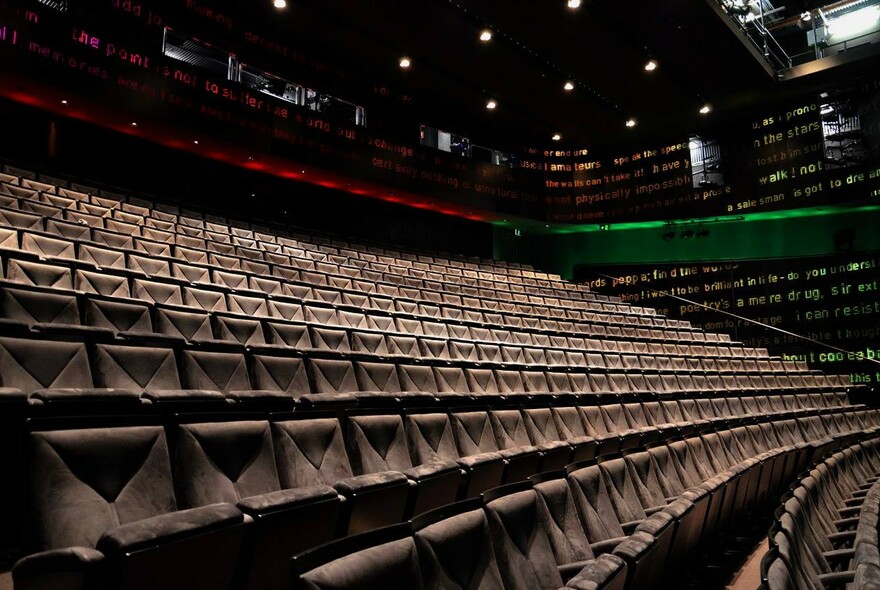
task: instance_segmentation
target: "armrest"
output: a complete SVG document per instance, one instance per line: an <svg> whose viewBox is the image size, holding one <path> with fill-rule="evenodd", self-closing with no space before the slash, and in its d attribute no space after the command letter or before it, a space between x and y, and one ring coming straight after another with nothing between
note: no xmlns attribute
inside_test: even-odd
<svg viewBox="0 0 880 590"><path fill-rule="evenodd" d="M486 452L481 454L462 457L456 460L458 465L466 469L470 469L477 466L488 463L493 463L503 461L502 456L496 452Z"/></svg>
<svg viewBox="0 0 880 590"><path fill-rule="evenodd" d="M401 473L397 472L388 471L352 477L336 482L333 487L341 494L345 496L354 496L390 486L409 486L407 477Z"/></svg>
<svg viewBox="0 0 880 590"><path fill-rule="evenodd" d="M833 523L838 529L842 529L852 527L858 525L860 518L858 517L850 517L833 521Z"/></svg>
<svg viewBox="0 0 880 590"><path fill-rule="evenodd" d="M12 387L0 387L0 402L9 402L26 403L29 396L20 389Z"/></svg>
<svg viewBox="0 0 880 590"><path fill-rule="evenodd" d="M844 501L844 505L848 507L861 506L864 502L866 498L850 498Z"/></svg>
<svg viewBox="0 0 880 590"><path fill-rule="evenodd" d="M634 521L623 523L621 523L621 526L627 535L632 535L637 527L645 521L639 519L638 521Z"/></svg>
<svg viewBox="0 0 880 590"><path fill-rule="evenodd" d="M843 517L847 517L851 515L855 515L859 514L861 510L861 506L853 506L849 507L837 509L838 514Z"/></svg>
<svg viewBox="0 0 880 590"><path fill-rule="evenodd" d="M339 495L336 490L329 486L317 485L278 491L248 498L239 502L237 506L242 512L253 517L257 517L292 509L299 509L313 506L319 503L339 501Z"/></svg>
<svg viewBox="0 0 880 590"><path fill-rule="evenodd" d="M516 447L509 449L499 450L498 453L505 459L514 459L522 456L538 454L539 450L533 446L522 446L520 447Z"/></svg>
<svg viewBox="0 0 880 590"><path fill-rule="evenodd" d="M593 560L582 560L576 562L568 563L556 566L563 582L566 582L574 577Z"/></svg>
<svg viewBox="0 0 880 590"><path fill-rule="evenodd" d="M844 532L832 533L827 536L828 540L834 545L840 544L853 541L856 535L856 531L842 531Z"/></svg>
<svg viewBox="0 0 880 590"><path fill-rule="evenodd" d="M849 563L855 555L855 550L850 548L845 549L840 549L821 553L823 557L832 569L836 566Z"/></svg>
<svg viewBox="0 0 880 590"><path fill-rule="evenodd" d="M607 539L590 544L591 549L595 555L598 555L612 552L618 545L627 539L627 537L618 537Z"/></svg>
<svg viewBox="0 0 880 590"><path fill-rule="evenodd" d="M83 547L73 547L37 553L20 559L13 567L12 574L15 590L81 590L90 586L89 582L98 577L104 561L104 556L99 550Z"/></svg>
<svg viewBox="0 0 880 590"><path fill-rule="evenodd" d="M403 472L404 475L410 479L418 481L440 476L447 473L453 472L462 473L457 463L449 461L443 461L441 462L435 462L426 464L412 468Z"/></svg>
<svg viewBox="0 0 880 590"><path fill-rule="evenodd" d="M819 577L820 582L827 588L833 588L842 587L854 581L855 575L855 571L846 571L842 572L837 572L826 574L820 574Z"/></svg>
<svg viewBox="0 0 880 590"><path fill-rule="evenodd" d="M642 520L634 531L638 533L646 533L652 536L656 537L674 523L674 517L666 511L661 511L652 515L643 521Z"/></svg>
<svg viewBox="0 0 880 590"><path fill-rule="evenodd" d="M612 580L624 570L626 566L625 561L616 555L606 554L588 562L584 566L573 578L567 582L566 588L573 590L589 590L597 588L603 588L608 586L608 582Z"/></svg>
<svg viewBox="0 0 880 590"><path fill-rule="evenodd" d="M197 535L219 530L244 523L244 516L239 509L230 504L215 504L207 506L165 514L117 527L104 534L98 542L98 549L106 555L127 553Z"/></svg>
<svg viewBox="0 0 880 590"><path fill-rule="evenodd" d="M644 532L637 532L618 545L615 549L613 554L623 558L628 561L635 561L654 547L656 540L652 535Z"/></svg>

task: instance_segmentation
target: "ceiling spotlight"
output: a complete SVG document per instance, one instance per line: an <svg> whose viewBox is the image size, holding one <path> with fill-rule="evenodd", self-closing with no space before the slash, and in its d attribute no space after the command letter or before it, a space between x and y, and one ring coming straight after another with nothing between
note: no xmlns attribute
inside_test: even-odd
<svg viewBox="0 0 880 590"><path fill-rule="evenodd" d="M705 115L710 113L712 109L711 107L712 106L707 103L702 106L699 111L701 115L702 114Z"/></svg>
<svg viewBox="0 0 880 590"><path fill-rule="evenodd" d="M491 99L487 101L486 105L486 109L488 110L492 110L496 109L497 105L497 102L493 99Z"/></svg>
<svg viewBox="0 0 880 590"><path fill-rule="evenodd" d="M581 0L567 0L567 4L568 8L575 9L579 8L581 5Z"/></svg>
<svg viewBox="0 0 880 590"><path fill-rule="evenodd" d="M62 105L67 105L68 103L69 102L65 99L60 101Z"/></svg>
<svg viewBox="0 0 880 590"><path fill-rule="evenodd" d="M131 125L132 127L136 127L138 126L137 122L132 122Z"/></svg>
<svg viewBox="0 0 880 590"><path fill-rule="evenodd" d="M636 119L632 118L629 118L626 122L626 127L631 128L636 127L637 123Z"/></svg>
<svg viewBox="0 0 880 590"><path fill-rule="evenodd" d="M573 82L571 81L566 81L563 87L566 92L570 92L574 90L575 86Z"/></svg>
<svg viewBox="0 0 880 590"><path fill-rule="evenodd" d="M812 16L811 12L807 11L805 11L800 15L800 19L804 22L807 22L811 20Z"/></svg>
<svg viewBox="0 0 880 590"><path fill-rule="evenodd" d="M199 143L199 141L198 140L194 140L193 143L194 145L198 145Z"/></svg>
<svg viewBox="0 0 880 590"><path fill-rule="evenodd" d="M552 140L555 141L560 141L562 137L561 136L561 135L557 133L552 136Z"/></svg>
<svg viewBox="0 0 880 590"><path fill-rule="evenodd" d="M653 72L654 71L658 68L658 62L652 59L646 63L644 67L645 71L649 72Z"/></svg>
<svg viewBox="0 0 880 590"><path fill-rule="evenodd" d="M282 9L286 8L287 4L286 0L273 0L273 6L278 9Z"/></svg>
<svg viewBox="0 0 880 590"><path fill-rule="evenodd" d="M483 42L487 42L491 40L493 35L492 31L489 29L483 29L480 34L479 39Z"/></svg>
<svg viewBox="0 0 880 590"><path fill-rule="evenodd" d="M411 59L405 56L400 59L399 65L401 69L408 69L411 65Z"/></svg>

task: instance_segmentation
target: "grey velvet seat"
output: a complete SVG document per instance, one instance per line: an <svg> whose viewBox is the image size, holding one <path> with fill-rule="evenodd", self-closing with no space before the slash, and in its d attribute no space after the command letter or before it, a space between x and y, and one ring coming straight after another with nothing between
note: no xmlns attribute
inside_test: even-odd
<svg viewBox="0 0 880 590"><path fill-rule="evenodd" d="M243 514L231 504L215 504L191 510L178 511L164 431L161 427L124 427L116 428L36 432L29 435L28 460L35 467L29 493L32 505L33 548L44 551L19 560L13 573L17 588L55 587L76 588L129 588L135 582L151 587L176 588L234 588L245 529Z"/></svg>
<svg viewBox="0 0 880 590"><path fill-rule="evenodd" d="M410 533L410 527L404 524L342 539L293 557L292 566L295 577L293 586L298 590L370 590L376 588L386 588L390 590L421 590L424 586L414 539Z"/></svg>
<svg viewBox="0 0 880 590"><path fill-rule="evenodd" d="M265 421L226 422L182 424L177 428L174 447L174 473L181 507L196 507L218 503L237 504L240 510L253 519L245 548L245 560L243 564L244 586L248 588L287 588L289 583L288 558L292 555L333 539L341 509L339 497L334 489L326 485L316 485L283 490L277 469L270 424Z"/></svg>
<svg viewBox="0 0 880 590"><path fill-rule="evenodd" d="M434 459L418 464L413 462L401 415L349 414L347 419L348 429L348 447L354 473L362 475L387 471L400 471L416 485L411 496L411 504L407 509L407 515L419 514L456 501L462 473L455 461Z"/></svg>
<svg viewBox="0 0 880 590"><path fill-rule="evenodd" d="M535 473L540 461L538 450L530 445L520 447L513 444L512 440L503 438L506 432L503 425L499 424L500 434L493 424L493 420L487 412L473 411L469 412L454 412L449 415L459 454L462 457L476 456L485 453L497 453L506 461L502 483L506 483L522 480ZM523 428L522 435L528 440ZM505 448L501 445L506 447L510 441L510 448ZM499 417L494 420L499 423Z"/></svg>
<svg viewBox="0 0 880 590"><path fill-rule="evenodd" d="M338 493L346 497L345 509L338 526L339 534L354 534L398 523L403 520L410 497L410 483L406 476L397 472L385 471L356 476L345 448L342 428L337 418L301 416L297 419L273 422L272 428L278 473L281 485L285 490L317 485L328 485L334 487Z"/></svg>
<svg viewBox="0 0 880 590"><path fill-rule="evenodd" d="M489 590L504 590L505 586L498 567L497 555L491 541L486 515L481 506L466 502L429 513L413 522L415 544L425 588L461 589L478 588Z"/></svg>
<svg viewBox="0 0 880 590"><path fill-rule="evenodd" d="M506 494L502 488L500 496L487 496L486 511L491 539L497 558L499 569L506 589L543 590L559 589L574 577L582 578L577 583L589 581L595 589L622 589L626 579L626 566L622 558L607 554L595 559L590 552L581 559L558 563L554 552L553 535L560 532L542 497L531 489Z"/></svg>

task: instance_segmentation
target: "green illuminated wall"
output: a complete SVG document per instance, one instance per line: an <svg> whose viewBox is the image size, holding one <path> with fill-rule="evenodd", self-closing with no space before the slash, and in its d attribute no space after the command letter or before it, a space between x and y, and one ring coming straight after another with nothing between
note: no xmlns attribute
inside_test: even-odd
<svg viewBox="0 0 880 590"><path fill-rule="evenodd" d="M835 251L835 234L851 229L854 235L853 246L856 251L880 250L880 205L854 208L827 208L747 216L735 219L676 222L674 229L663 223L622 224L601 232L597 225L547 230L555 233L527 234L517 238L509 227L497 227L495 233L495 254L506 259L527 262L570 279L575 264L611 264L735 260L785 258L829 254ZM691 228L696 233L704 229L710 232L708 237L700 238L663 240L664 234L673 230L678 234Z"/></svg>

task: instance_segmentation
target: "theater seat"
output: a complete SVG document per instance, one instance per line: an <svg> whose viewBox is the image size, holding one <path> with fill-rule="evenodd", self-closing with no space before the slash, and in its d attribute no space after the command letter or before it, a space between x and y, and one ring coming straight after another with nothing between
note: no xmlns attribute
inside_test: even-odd
<svg viewBox="0 0 880 590"><path fill-rule="evenodd" d="M177 511L165 434L162 428L149 426L38 432L31 433L28 443L28 460L34 469L30 487L32 547L44 551L21 560L12 572L17 588L55 588L60 581L67 588L234 588L246 523L241 512L230 504L215 504L192 510Z"/></svg>
<svg viewBox="0 0 880 590"><path fill-rule="evenodd" d="M240 510L253 519L247 539L243 563L244 587L250 589L280 589L289 587L288 562L290 556L325 542L331 538L341 510L339 496L333 488L325 485L308 486L290 490L282 490L277 470L270 424L264 420L209 423L181 424L177 429L174 470L181 507L195 507L218 503L237 504Z"/></svg>
<svg viewBox="0 0 880 590"><path fill-rule="evenodd" d="M341 428L338 419L317 413L314 417L301 415L296 419L274 422L272 426L279 479L283 488L288 489L319 485L329 485L346 498L345 511L339 521L338 535L355 534L401 522L404 518L410 493L410 481L401 473L388 471L355 476L346 451Z"/></svg>
<svg viewBox="0 0 880 590"><path fill-rule="evenodd" d="M486 515L479 502L468 501L433 511L413 521L414 537L424 584L429 588L478 588L488 590L504 590L505 586L497 562L497 557L491 542Z"/></svg>
<svg viewBox="0 0 880 590"><path fill-rule="evenodd" d="M293 557L292 566L294 577L293 587L297 590L371 590L379 588L420 590L424 587L414 540L410 533L409 525L403 524L342 539Z"/></svg>
<svg viewBox="0 0 880 590"><path fill-rule="evenodd" d="M623 559L607 554L594 559L591 552L578 560L560 564L556 561L551 535L559 530L551 527L554 522L545 505L529 482L527 486L520 485L508 486L511 491L502 488L484 497L491 539L506 590L556 590L577 576L579 585L589 579L592 589L622 589L626 579L626 566Z"/></svg>

